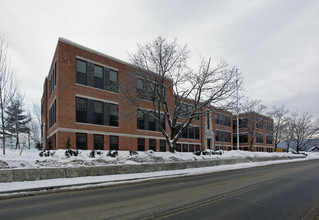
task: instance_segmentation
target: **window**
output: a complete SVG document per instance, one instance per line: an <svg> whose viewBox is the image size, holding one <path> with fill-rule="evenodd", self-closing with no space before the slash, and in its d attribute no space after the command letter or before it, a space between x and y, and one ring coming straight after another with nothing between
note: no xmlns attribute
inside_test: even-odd
<svg viewBox="0 0 319 220"><path fill-rule="evenodd" d="M87 121L87 116L86 118L87 112L87 101L86 99L77 97L76 100L76 122L81 122L86 123Z"/></svg>
<svg viewBox="0 0 319 220"><path fill-rule="evenodd" d="M188 145L187 144L183 144L183 152L188 152Z"/></svg>
<svg viewBox="0 0 319 220"><path fill-rule="evenodd" d="M263 143L263 134L259 133L257 133L256 138L256 142L259 143Z"/></svg>
<svg viewBox="0 0 319 220"><path fill-rule="evenodd" d="M115 104L110 104L110 126L118 126L118 106Z"/></svg>
<svg viewBox="0 0 319 220"><path fill-rule="evenodd" d="M87 62L77 59L76 62L76 82L80 84L87 85Z"/></svg>
<svg viewBox="0 0 319 220"><path fill-rule="evenodd" d="M141 110L137 110L137 128L140 129L144 129L144 115L142 111Z"/></svg>
<svg viewBox="0 0 319 220"><path fill-rule="evenodd" d="M54 89L56 85L56 62L55 62L53 67L49 81L49 96L51 96L51 93L52 95Z"/></svg>
<svg viewBox="0 0 319 220"><path fill-rule="evenodd" d="M103 68L101 66L95 65L94 66L94 82L93 86L97 88L103 89Z"/></svg>
<svg viewBox="0 0 319 220"><path fill-rule="evenodd" d="M216 130L215 133L215 140L221 142L231 142L231 133L226 131L224 131Z"/></svg>
<svg viewBox="0 0 319 220"><path fill-rule="evenodd" d="M143 138L138 138L137 142L138 140L138 151L145 151L145 139Z"/></svg>
<svg viewBox="0 0 319 220"><path fill-rule="evenodd" d="M239 119L239 128L247 128L248 122L247 118L241 118L243 119ZM237 121L235 120L233 120L233 128L236 129L237 129Z"/></svg>
<svg viewBox="0 0 319 220"><path fill-rule="evenodd" d="M149 130L154 131L155 131L155 127L156 129L155 125L155 121L154 117L150 116L149 117Z"/></svg>
<svg viewBox="0 0 319 220"><path fill-rule="evenodd" d="M166 152L166 141L164 140L160 140L160 151L162 152Z"/></svg>
<svg viewBox="0 0 319 220"><path fill-rule="evenodd" d="M194 152L194 144L190 144L189 147L189 152Z"/></svg>
<svg viewBox="0 0 319 220"><path fill-rule="evenodd" d="M198 113L194 113L194 106L187 104L182 103L178 112L179 116L182 117L187 117L192 114L193 114L192 116L194 120L199 120L199 116Z"/></svg>
<svg viewBox="0 0 319 220"><path fill-rule="evenodd" d="M188 127L183 129L182 131L181 138L194 139L199 139L199 127L196 127L190 126Z"/></svg>
<svg viewBox="0 0 319 220"><path fill-rule="evenodd" d="M199 127L194 127L194 130L195 134L194 139L200 139L200 138L199 135L200 137L199 132Z"/></svg>
<svg viewBox="0 0 319 220"><path fill-rule="evenodd" d="M273 123L269 121L266 122L266 127L267 131L272 131L273 129Z"/></svg>
<svg viewBox="0 0 319 220"><path fill-rule="evenodd" d="M94 135L94 150L104 150L104 142L103 138L104 139L103 135Z"/></svg>
<svg viewBox="0 0 319 220"><path fill-rule="evenodd" d="M93 102L94 104L94 124L99 124L103 125L103 103L101 102L95 101Z"/></svg>
<svg viewBox="0 0 319 220"><path fill-rule="evenodd" d="M195 145L195 147L196 151L200 151L200 145Z"/></svg>
<svg viewBox="0 0 319 220"><path fill-rule="evenodd" d="M263 120L260 118L256 118L256 127L260 129L263 129Z"/></svg>
<svg viewBox="0 0 319 220"><path fill-rule="evenodd" d="M55 99L49 110L49 128L51 128L55 123L56 125L56 101Z"/></svg>
<svg viewBox="0 0 319 220"><path fill-rule="evenodd" d="M87 148L87 134L81 133L76 133L76 145L77 149L79 149L86 150Z"/></svg>
<svg viewBox="0 0 319 220"><path fill-rule="evenodd" d="M137 97L143 99L144 99L144 81L143 79L139 79L138 77L137 82Z"/></svg>
<svg viewBox="0 0 319 220"><path fill-rule="evenodd" d="M273 136L269 135L267 135L266 138L266 143L269 144L273 144Z"/></svg>
<svg viewBox="0 0 319 220"><path fill-rule="evenodd" d="M209 129L210 129L210 112L208 111L206 111L206 128Z"/></svg>
<svg viewBox="0 0 319 220"><path fill-rule="evenodd" d="M215 123L221 125L227 126L230 127L231 125L231 117L223 114L217 113L215 115Z"/></svg>
<svg viewBox="0 0 319 220"><path fill-rule="evenodd" d="M165 118L164 114L160 114L160 119L159 117L160 122L158 122L158 115L156 115L156 113L151 111L144 113L140 110L137 110L137 129L140 129L152 131L161 131L160 128L161 125L164 130L165 130Z"/></svg>
<svg viewBox="0 0 319 220"><path fill-rule="evenodd" d="M248 143L248 134L239 134L239 143ZM233 142L236 143L237 143L237 134L234 134L233 138Z"/></svg>
<svg viewBox="0 0 319 220"><path fill-rule="evenodd" d="M109 138L110 150L119 150L119 137L117 136L110 136Z"/></svg>
<svg viewBox="0 0 319 220"><path fill-rule="evenodd" d="M156 140L154 139L149 139L149 149L155 151L156 151Z"/></svg>
<svg viewBox="0 0 319 220"><path fill-rule="evenodd" d="M194 139L194 127L189 127L188 130L188 138L190 139Z"/></svg>
<svg viewBox="0 0 319 220"><path fill-rule="evenodd" d="M176 144L176 151L181 152L181 144Z"/></svg>
<svg viewBox="0 0 319 220"><path fill-rule="evenodd" d="M110 84L109 89L111 91L118 92L118 72L114 70L110 69L109 82L109 86Z"/></svg>

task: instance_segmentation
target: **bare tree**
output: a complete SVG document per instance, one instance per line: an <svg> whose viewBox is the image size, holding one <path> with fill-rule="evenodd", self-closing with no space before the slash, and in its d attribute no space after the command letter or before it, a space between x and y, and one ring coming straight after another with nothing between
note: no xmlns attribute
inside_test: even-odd
<svg viewBox="0 0 319 220"><path fill-rule="evenodd" d="M1 116L2 140L3 154L5 154L5 146L6 138L5 125L6 127L5 120L5 109L14 98L19 88L19 82L16 77L14 73L10 68L9 61L7 54L7 44L4 40L4 38L0 36L0 106Z"/></svg>
<svg viewBox="0 0 319 220"><path fill-rule="evenodd" d="M308 112L306 113L301 114L303 115L299 115L296 113L292 115L293 123L293 139L296 143L296 148L297 152L298 152L303 149L308 142L311 141L312 138L319 133L319 120L312 120L313 116Z"/></svg>
<svg viewBox="0 0 319 220"><path fill-rule="evenodd" d="M253 144L254 139L259 131L263 128L262 122L262 118L258 117L260 113L261 114L266 110L266 106L262 104L260 100L248 100L248 99L243 103L241 105L241 113L244 118L240 119L243 124L243 125L247 130L249 135L248 135L250 139L249 142L250 146L248 150L253 151Z"/></svg>
<svg viewBox="0 0 319 220"><path fill-rule="evenodd" d="M285 142L287 146L287 151L288 153L290 148L292 141L293 143L294 128L294 124L293 117L291 116L285 116L282 123L282 137ZM294 114L293 112L292 114Z"/></svg>
<svg viewBox="0 0 319 220"><path fill-rule="evenodd" d="M289 111L283 106L277 107L279 106L273 106L269 113L268 113L270 117L272 117L274 121L274 135L275 153L277 150L278 145L284 138L283 132L284 126L284 119L285 115L287 115Z"/></svg>
<svg viewBox="0 0 319 220"><path fill-rule="evenodd" d="M29 117L31 118L29 126L30 128L30 135L31 139L36 146L41 141L40 138L41 119L41 109L40 104L36 103L34 103L32 109L32 113L29 113L30 116Z"/></svg>
<svg viewBox="0 0 319 220"><path fill-rule="evenodd" d="M170 42L162 37L157 37L153 42L142 45L138 45L137 53L131 55L132 69L131 74L131 78L122 90L128 99L139 111L158 122L159 128L166 140L168 144L170 151L174 152L176 143L181 135L183 130L188 128L194 117L198 117L205 112L205 107L212 105L224 109L233 104L237 81L240 86L241 79L238 80L238 74L235 67L231 67L224 61L219 62L215 67L212 68L211 59L206 60L202 59L198 71L193 71L188 67L187 62L189 52L186 45L179 46L176 39ZM166 94L173 94L175 98L167 100ZM163 120L168 123L169 131L165 130ZM145 100L151 101L151 105L146 108ZM152 111L148 110L151 107Z"/></svg>

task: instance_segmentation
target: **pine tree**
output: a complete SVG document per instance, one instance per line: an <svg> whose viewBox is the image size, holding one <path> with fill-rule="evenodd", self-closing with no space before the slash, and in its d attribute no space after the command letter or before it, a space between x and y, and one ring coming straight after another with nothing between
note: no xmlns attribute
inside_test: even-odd
<svg viewBox="0 0 319 220"><path fill-rule="evenodd" d="M22 133L28 133L29 129L27 125L30 121L31 120L28 116L28 115L24 113L24 110L23 110L21 101L18 99L11 102L10 106L8 106L5 112L6 112L7 116L7 127L6 125L7 132L16 137L16 149L20 149L19 135Z"/></svg>

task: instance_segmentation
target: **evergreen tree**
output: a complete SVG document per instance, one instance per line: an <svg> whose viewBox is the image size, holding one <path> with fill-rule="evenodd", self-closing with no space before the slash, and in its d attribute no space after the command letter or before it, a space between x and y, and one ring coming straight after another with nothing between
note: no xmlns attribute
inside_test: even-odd
<svg viewBox="0 0 319 220"><path fill-rule="evenodd" d="M22 102L18 99L15 100L10 103L10 107L9 105L5 111L7 115L7 124L6 128L8 132L9 133L16 138L16 149L20 149L19 135L22 133L28 133L29 129L28 124L31 120L28 116L24 111L22 107Z"/></svg>

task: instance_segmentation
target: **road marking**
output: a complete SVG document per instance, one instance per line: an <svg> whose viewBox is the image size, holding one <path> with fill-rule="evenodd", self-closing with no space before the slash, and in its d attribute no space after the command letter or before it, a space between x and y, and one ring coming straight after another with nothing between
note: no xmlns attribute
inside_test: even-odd
<svg viewBox="0 0 319 220"><path fill-rule="evenodd" d="M157 219L157 220L164 219L170 217L198 208L208 205L212 204L212 203L220 201L231 197L236 196L255 189L259 188L269 181L265 181L265 182L258 184L252 185L252 186L241 189L218 196L212 199L209 199L199 202L189 205L169 211L163 213L156 216L151 216L143 218L140 220Z"/></svg>

